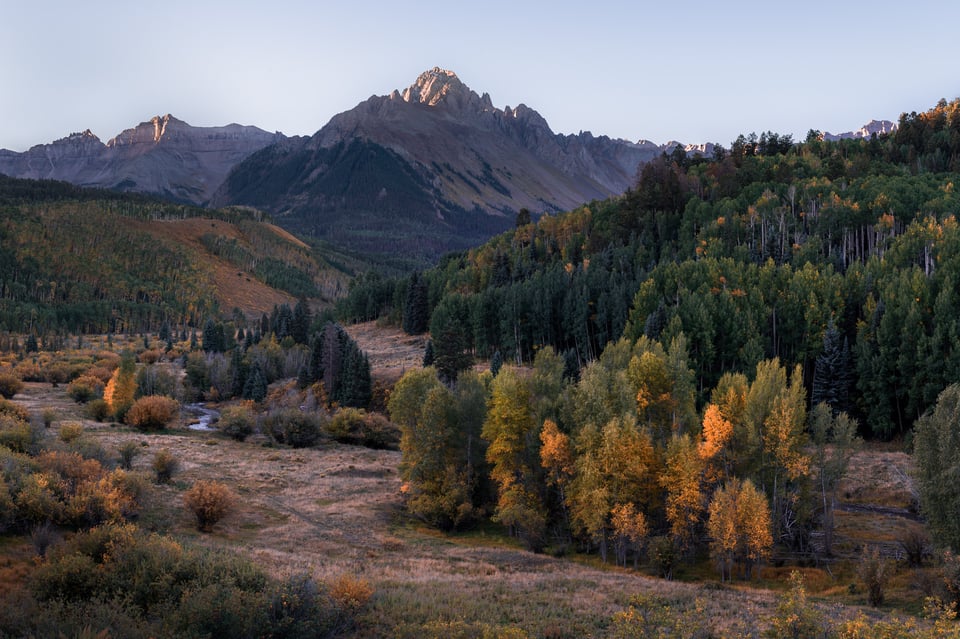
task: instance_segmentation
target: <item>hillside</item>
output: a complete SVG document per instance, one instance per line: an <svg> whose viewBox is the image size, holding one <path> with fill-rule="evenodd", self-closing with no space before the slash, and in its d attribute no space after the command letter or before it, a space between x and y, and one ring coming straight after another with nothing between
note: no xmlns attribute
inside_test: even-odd
<svg viewBox="0 0 960 639"><path fill-rule="evenodd" d="M230 313L235 308L255 317L272 309L275 304L293 304L298 297L314 298L318 304L327 304L344 290L350 275L344 270L351 259L332 252L326 253L338 263L333 267L318 252L274 225L263 221L256 210L207 210L171 204L149 198L78 188L59 182L18 180L0 177L0 326L3 330L40 332L64 330L73 332L156 331L164 322L176 326L197 325L207 317Z"/></svg>
<svg viewBox="0 0 960 639"><path fill-rule="evenodd" d="M661 153L659 146L593 136L589 132L566 136L553 133L542 116L527 106L495 108L489 95L477 95L452 72L436 68L421 74L409 88L383 96L374 96L334 118L310 138L287 139L256 153L235 168L213 200L214 205L247 204L266 209L286 228L378 255L403 254L425 263L447 250L467 248L513 225L517 212L523 207L536 214L566 210L588 201L621 193L635 180L637 166Z"/></svg>

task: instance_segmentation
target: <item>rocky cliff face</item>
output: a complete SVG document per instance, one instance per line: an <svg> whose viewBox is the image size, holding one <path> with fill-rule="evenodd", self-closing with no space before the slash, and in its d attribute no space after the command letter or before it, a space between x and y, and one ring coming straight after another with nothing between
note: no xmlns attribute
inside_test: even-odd
<svg viewBox="0 0 960 639"><path fill-rule="evenodd" d="M157 194L177 200L194 204L206 204L234 166L254 152L283 138L281 134L272 134L255 127L232 124L221 127L194 127L169 115L155 117L121 133L105 144L89 131L74 134L49 144L37 145L22 153L0 150L0 173L22 178L63 180L80 185Z"/></svg>
<svg viewBox="0 0 960 639"><path fill-rule="evenodd" d="M428 256L453 248L469 246L513 224L515 213L525 207L536 214L570 209L591 200L621 193L634 182L639 164L660 154L660 147L582 133L578 135L556 135L541 115L525 105L497 109L488 94L478 95L450 71L435 68L420 75L407 89L369 98L351 110L338 115L312 137L280 144L252 156L234 171L214 198L213 204L249 204L267 207L281 222L294 229L374 251L378 250L363 238L401 237L405 247Z"/></svg>
<svg viewBox="0 0 960 639"><path fill-rule="evenodd" d="M887 120L872 120L856 131L852 131L839 134L823 133L823 139L830 141L835 141L843 139L860 139L864 138L869 139L873 134L880 135L892 133L897 130L897 123Z"/></svg>

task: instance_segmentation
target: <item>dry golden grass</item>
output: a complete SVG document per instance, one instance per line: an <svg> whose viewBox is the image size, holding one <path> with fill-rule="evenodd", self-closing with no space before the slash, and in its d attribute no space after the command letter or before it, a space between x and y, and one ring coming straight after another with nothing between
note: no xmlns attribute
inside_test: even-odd
<svg viewBox="0 0 960 639"><path fill-rule="evenodd" d="M422 367L427 335L410 336L397 327L379 327L376 322L367 322L345 327L350 336L369 357L374 379L392 385L408 370Z"/></svg>

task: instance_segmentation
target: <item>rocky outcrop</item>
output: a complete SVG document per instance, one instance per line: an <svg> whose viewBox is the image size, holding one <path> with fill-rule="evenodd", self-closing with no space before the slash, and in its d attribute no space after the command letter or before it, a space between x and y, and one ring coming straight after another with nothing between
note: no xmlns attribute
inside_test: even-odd
<svg viewBox="0 0 960 639"><path fill-rule="evenodd" d="M835 141L843 139L869 139L873 134L882 135L894 132L897 128L897 123L887 120L872 120L856 131L852 131L839 134L832 134L828 132L823 134L823 139L829 141Z"/></svg>
<svg viewBox="0 0 960 639"><path fill-rule="evenodd" d="M176 200L193 204L203 204L207 202L234 166L254 152L283 138L279 133L272 134L255 127L232 124L221 127L194 127L169 115L155 117L121 133L105 144L89 131L77 133L48 144L37 145L22 153L0 150L0 172L13 177L64 180L79 185L156 194Z"/></svg>

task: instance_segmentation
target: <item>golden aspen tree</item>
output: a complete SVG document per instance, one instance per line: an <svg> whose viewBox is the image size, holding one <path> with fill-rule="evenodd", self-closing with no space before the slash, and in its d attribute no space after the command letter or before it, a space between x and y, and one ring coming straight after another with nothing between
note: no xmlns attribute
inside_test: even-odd
<svg viewBox="0 0 960 639"><path fill-rule="evenodd" d="M540 455L541 465L546 472L546 482L548 487L556 491L554 501L550 502L560 512L565 528L569 531L570 519L567 498L568 488L574 472L574 456L569 436L560 431L556 423L549 419L544 422L540 435L541 442Z"/></svg>
<svg viewBox="0 0 960 639"><path fill-rule="evenodd" d="M698 455L705 465L704 472L704 480L709 483L719 483L725 481L730 477L731 469L731 464L729 447L733 436L733 423L725 419L719 407L711 403L706 408L702 424L701 436L698 446Z"/></svg>
<svg viewBox="0 0 960 639"><path fill-rule="evenodd" d="M133 353L126 350L121 357L120 365L113 374L104 390L104 398L112 413L117 420L123 421L128 411L133 405L136 391L135 364Z"/></svg>
<svg viewBox="0 0 960 639"><path fill-rule="evenodd" d="M688 434L674 436L667 447L665 467L660 476L660 483L666 492L665 505L667 521L670 525L670 531L677 547L682 551L689 550L693 544L705 505L705 499L701 486L703 463L698 453L696 444Z"/></svg>
<svg viewBox="0 0 960 639"><path fill-rule="evenodd" d="M745 375L741 373L728 373L723 374L711 394L710 403L717 406L720 416L732 425L732 432L728 447L730 468L728 475L737 473L742 474L749 465L749 438L745 422L745 413L746 401L750 385Z"/></svg>
<svg viewBox="0 0 960 639"><path fill-rule="evenodd" d="M806 392L802 382L802 368L798 364L790 377L790 385L781 390L774 399L770 411L764 421L763 444L766 466L763 476L770 484L773 506L773 522L777 538L794 536L798 533L790 529L796 520L797 496L790 491L797 481L808 475L810 459L803 451L807 440L804 428L806 423Z"/></svg>
<svg viewBox="0 0 960 639"><path fill-rule="evenodd" d="M640 555L649 533L646 517L633 503L615 505L611 512L611 523L618 564L625 567L627 559L627 551L633 549L634 569L638 566Z"/></svg>
<svg viewBox="0 0 960 639"><path fill-rule="evenodd" d="M540 478L539 431L530 406L531 395L527 382L514 367L504 367L493 380L487 415L481 435L488 442L487 461L492 465L490 475L499 490L494 519L505 525L531 549L537 550L543 547L546 516L539 494Z"/></svg>
<svg viewBox="0 0 960 639"><path fill-rule="evenodd" d="M739 488L739 481L735 478L730 480L727 484L715 491L708 510L707 531L710 541L710 553L719 568L722 582L732 579L732 570L737 548L736 498Z"/></svg>
<svg viewBox="0 0 960 639"><path fill-rule="evenodd" d="M753 566L768 557L773 545L773 537L771 533L771 517L768 503L766 498L748 478L742 484L737 499L736 519L739 535L738 554L744 565L746 579L751 578Z"/></svg>
<svg viewBox="0 0 960 639"><path fill-rule="evenodd" d="M672 393L673 385L665 355L657 343L657 350L649 350L631 359L627 373L636 390L636 405L638 419L650 428L658 442L666 442L672 430L675 402Z"/></svg>
<svg viewBox="0 0 960 639"><path fill-rule="evenodd" d="M388 404L391 415L401 428L401 458L400 471L406 508L409 512L436 527L447 530L467 524L477 514L473 499L478 480L476 470L477 441L478 417L482 418L485 392L482 385L471 372L465 372L457 382L457 387L454 391L441 384L432 367L408 373L398 382Z"/></svg>
<svg viewBox="0 0 960 639"><path fill-rule="evenodd" d="M613 506L620 503L636 503L649 508L657 502L659 494L656 454L648 431L639 429L632 415L609 421L601 430L590 424L581 430L577 438L578 455L575 466L576 472L570 484L568 500L575 529L599 545L602 558L606 561L611 523L610 519Z"/></svg>
<svg viewBox="0 0 960 639"><path fill-rule="evenodd" d="M753 566L768 557L773 544L769 507L765 497L749 479L742 481L734 478L715 492L710 504L707 529L710 540L710 551L720 570L722 580L732 578L732 567L735 560L742 565L746 579L751 577Z"/></svg>

